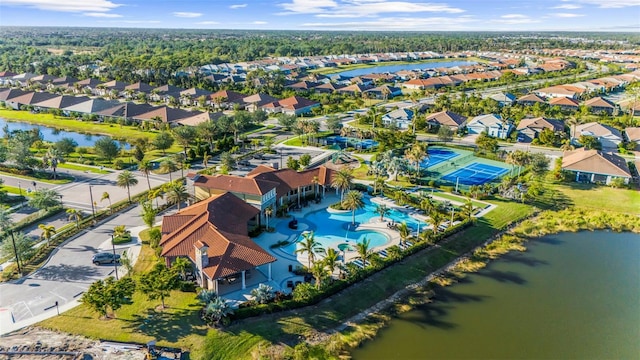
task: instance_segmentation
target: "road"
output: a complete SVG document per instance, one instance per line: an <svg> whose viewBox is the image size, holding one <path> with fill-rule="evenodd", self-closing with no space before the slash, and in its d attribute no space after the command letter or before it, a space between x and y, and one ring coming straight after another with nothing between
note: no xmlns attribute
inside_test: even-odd
<svg viewBox="0 0 640 360"><path fill-rule="evenodd" d="M114 267L110 265L94 266L91 261L92 255L101 251L112 251L110 236L115 225L125 225L127 229L146 228L140 216L140 206L135 206L131 209L122 213L90 230L83 231L81 235L68 242L59 248L44 266L36 272L17 281L5 283L0 283L0 313L10 313L16 324L7 323L6 318L0 319L0 335L29 324L31 320L40 320L56 314L56 308L44 310L57 302L62 309L73 306L83 292L87 290L91 283L99 279L103 279L114 273ZM139 252L140 243L116 245L116 252L121 254L128 249L129 254L136 257Z"/></svg>

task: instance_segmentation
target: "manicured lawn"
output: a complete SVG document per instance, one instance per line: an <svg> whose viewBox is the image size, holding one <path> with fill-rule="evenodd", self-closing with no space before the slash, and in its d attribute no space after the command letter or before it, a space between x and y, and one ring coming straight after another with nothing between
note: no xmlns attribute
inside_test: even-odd
<svg viewBox="0 0 640 360"><path fill-rule="evenodd" d="M107 174L111 172L112 171L105 170L101 170L97 168L90 166L86 166L73 163L62 163L58 164L58 169L68 169L82 171L100 174Z"/></svg>
<svg viewBox="0 0 640 360"><path fill-rule="evenodd" d="M621 189L616 189L606 186L599 186L588 184L569 183L556 185L554 187L567 197L576 206L587 208L600 209L606 209L613 211L635 214L640 214L640 194L637 190Z"/></svg>
<svg viewBox="0 0 640 360"><path fill-rule="evenodd" d="M72 182L72 179L68 178L59 179L55 180L47 178L39 178L28 176L21 175L10 173L0 171L0 175L10 176L12 177L24 179L31 181L36 180L42 182L44 182L54 184L64 184ZM25 190L23 187L23 191Z"/></svg>
<svg viewBox="0 0 640 360"><path fill-rule="evenodd" d="M34 114L28 111L20 111L0 109L0 117L11 120L33 123L56 128L88 133L95 134L107 135L118 138L128 139L144 137L148 138L152 140L158 132L146 132L140 131L137 127L129 126L121 126L116 124L112 124L84 121L63 117L54 116L53 114L45 113Z"/></svg>

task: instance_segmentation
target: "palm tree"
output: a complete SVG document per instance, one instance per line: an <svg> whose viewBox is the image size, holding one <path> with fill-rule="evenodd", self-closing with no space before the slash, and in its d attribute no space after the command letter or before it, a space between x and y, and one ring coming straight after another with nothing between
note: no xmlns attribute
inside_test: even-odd
<svg viewBox="0 0 640 360"><path fill-rule="evenodd" d="M178 256L171 265L171 269L175 271L180 274L182 279L186 279L186 275L187 271L188 270L192 269L192 264L190 260L189 261L186 257Z"/></svg>
<svg viewBox="0 0 640 360"><path fill-rule="evenodd" d="M50 147L47 152L43 158L43 165L52 167L53 175L53 180L57 179L57 174L56 170L59 163L64 163L64 158L62 153L58 151L55 147Z"/></svg>
<svg viewBox="0 0 640 360"><path fill-rule="evenodd" d="M126 170L122 172L117 176L117 186L121 187L122 188L126 188L128 193L128 200L130 204L131 202L130 189L130 186L134 186L138 184L138 180L137 179L133 173L127 170Z"/></svg>
<svg viewBox="0 0 640 360"><path fill-rule="evenodd" d="M375 213L380 215L380 222L383 222L384 220L384 216L389 214L390 213L390 209L385 205L384 204L380 204L376 206Z"/></svg>
<svg viewBox="0 0 640 360"><path fill-rule="evenodd" d="M273 212L273 208L270 206L264 210L264 212L266 220L266 225L267 231L269 228L269 218L272 216Z"/></svg>
<svg viewBox="0 0 640 360"><path fill-rule="evenodd" d="M109 201L109 205L110 213L112 213L112 206L110 198L110 194L107 192L103 192L103 193L100 200L101 202L105 200L107 200Z"/></svg>
<svg viewBox="0 0 640 360"><path fill-rule="evenodd" d="M363 196L361 192L356 190L350 190L346 195L346 196L342 202L342 207L348 209L352 211L352 225L355 226L355 212L360 209L364 207L364 202L362 198Z"/></svg>
<svg viewBox="0 0 640 360"><path fill-rule="evenodd" d="M444 214L439 211L438 209L434 209L429 215L431 222L433 226L433 230L435 233L439 232L439 228L445 220L444 218Z"/></svg>
<svg viewBox="0 0 640 360"><path fill-rule="evenodd" d="M473 214L475 209L471 200L467 198L466 202L464 204L461 209L462 209L462 212L467 219L469 220L473 220Z"/></svg>
<svg viewBox="0 0 640 360"><path fill-rule="evenodd" d="M319 180L318 176L314 176L312 179L312 183L314 184L314 191L315 195L314 197L316 201L318 198L318 188Z"/></svg>
<svg viewBox="0 0 640 360"><path fill-rule="evenodd" d="M155 199L156 204L156 208L159 208L158 198L164 198L165 188L164 190L165 185L160 187L156 188L148 192L148 199L151 200L151 199Z"/></svg>
<svg viewBox="0 0 640 360"><path fill-rule="evenodd" d="M300 254L308 253L308 268L311 269L311 263L315 261L315 254L322 251L322 247L320 243L316 241L314 236L314 232L307 232L302 234L303 240L299 242L300 248L295 251L295 253L302 253Z"/></svg>
<svg viewBox="0 0 640 360"><path fill-rule="evenodd" d="M416 179L420 176L420 164L425 156L428 156L427 147L426 143L415 142L412 147L408 149L405 153L405 157L409 160L413 161L416 172Z"/></svg>
<svg viewBox="0 0 640 360"><path fill-rule="evenodd" d="M335 173L332 181L331 185L338 190L341 191L341 202L343 201L345 189L346 190L350 188L354 177L350 168L343 168Z"/></svg>
<svg viewBox="0 0 640 360"><path fill-rule="evenodd" d="M138 169L143 173L145 174L147 181L149 190L151 190L151 188L149 176L150 173L153 169L153 165L150 161L146 160L142 160L138 165Z"/></svg>
<svg viewBox="0 0 640 360"><path fill-rule="evenodd" d="M82 212L76 209L70 208L71 209L67 209L66 212L68 215L69 220L72 221L72 220L76 222L76 227L79 228L79 222L82 218Z"/></svg>
<svg viewBox="0 0 640 360"><path fill-rule="evenodd" d="M189 198L189 195L184 184L179 180L175 180L177 181L165 184L166 188L167 198L168 203L176 203L178 212L180 209L180 204Z"/></svg>
<svg viewBox="0 0 640 360"><path fill-rule="evenodd" d="M41 238L42 238L46 239L47 243L48 247L50 243L50 240L55 233L56 235L56 229L53 225L39 224L38 226L42 231Z"/></svg>
<svg viewBox="0 0 640 360"><path fill-rule="evenodd" d="M406 223L407 222L403 222L398 225L398 229L401 240L401 244L406 244L406 241L410 234L410 229Z"/></svg>
<svg viewBox="0 0 640 360"><path fill-rule="evenodd" d="M177 171L178 169L177 165L173 159L171 159L167 158L161 162L159 170L164 173L169 173L170 181L174 181L172 179L172 172Z"/></svg>
<svg viewBox="0 0 640 360"><path fill-rule="evenodd" d="M336 268L338 268L339 262L339 252L337 251L333 248L329 248L327 251L323 260L329 274L333 274L334 273Z"/></svg>
<svg viewBox="0 0 640 360"><path fill-rule="evenodd" d="M358 254L357 258L363 261L363 266L367 268L367 264L370 260L374 253L372 249L370 249L370 240L365 237L362 242L356 244L356 250Z"/></svg>
<svg viewBox="0 0 640 360"><path fill-rule="evenodd" d="M204 169L207 169L208 163L211 157L206 151L203 155L203 165Z"/></svg>

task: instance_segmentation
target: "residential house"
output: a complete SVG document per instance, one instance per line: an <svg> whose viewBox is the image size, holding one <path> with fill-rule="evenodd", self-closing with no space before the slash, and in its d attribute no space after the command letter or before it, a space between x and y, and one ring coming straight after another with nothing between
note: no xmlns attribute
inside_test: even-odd
<svg viewBox="0 0 640 360"><path fill-rule="evenodd" d="M145 93L143 94L149 95L154 88L150 85L146 83L142 82L138 82L133 84L128 85L124 88L123 93L127 99L128 99L135 96L140 93Z"/></svg>
<svg viewBox="0 0 640 360"><path fill-rule="evenodd" d="M322 84L318 82L306 81L301 81L292 84L286 85L285 88L290 89L297 91L309 91L315 88L320 85Z"/></svg>
<svg viewBox="0 0 640 360"><path fill-rule="evenodd" d="M248 236L249 228L254 222L259 210L230 193L219 193L188 207L172 215L164 216L161 229L162 236L160 241L161 253L169 267L178 257L189 258L195 269L195 277L200 287L213 290L220 294L224 293L226 285L240 280L242 289L246 289L246 280L250 272L266 266L266 281L271 281L271 263L278 260L258 245Z"/></svg>
<svg viewBox="0 0 640 360"><path fill-rule="evenodd" d="M596 150L586 150L584 147L573 151L565 151L562 160L562 169L574 174L575 181L580 182L599 183L610 184L613 179L618 178L622 178L627 185L632 177L630 170L625 159L612 153L608 153Z"/></svg>
<svg viewBox="0 0 640 360"><path fill-rule="evenodd" d="M63 109L69 107L86 102L91 100L91 98L84 96L74 96L61 95L33 104L34 108L44 109L61 109L67 116L71 113Z"/></svg>
<svg viewBox="0 0 640 360"><path fill-rule="evenodd" d="M193 112L177 108L174 108L166 106L162 106L160 107L155 107L149 111L131 116L127 116L135 120L142 121L149 121L158 123L171 124L175 124L178 120L188 118L193 116L196 114Z"/></svg>
<svg viewBox="0 0 640 360"><path fill-rule="evenodd" d="M239 104L244 105L243 99L247 96L245 95L234 91L228 90L221 90L214 93L209 96L208 105L214 104L218 109L228 109L233 108L235 104Z"/></svg>
<svg viewBox="0 0 640 360"><path fill-rule="evenodd" d="M601 97L595 97L584 102L584 104L592 113L599 114L604 114L613 115L617 107L614 103L608 100Z"/></svg>
<svg viewBox="0 0 640 360"><path fill-rule="evenodd" d="M392 98L396 96L402 95L402 89L397 87L390 86L385 84L371 89L365 90L364 92L369 98L382 99L387 99Z"/></svg>
<svg viewBox="0 0 640 360"><path fill-rule="evenodd" d="M640 127L626 127L624 131L624 135L627 142L636 142L637 146L636 145L636 150L640 150Z"/></svg>
<svg viewBox="0 0 640 360"><path fill-rule="evenodd" d="M426 122L431 126L446 126L450 128L455 132L456 132L463 128L467 120L467 117L466 117L447 110L439 112L430 114L426 116Z"/></svg>
<svg viewBox="0 0 640 360"><path fill-rule="evenodd" d="M532 106L537 103L543 104L545 103L545 99L533 93L531 93L518 98L517 102L520 104L528 106Z"/></svg>
<svg viewBox="0 0 640 360"><path fill-rule="evenodd" d="M509 106L513 105L516 101L516 96L510 93L496 93L498 94L493 94L488 97L489 98L498 102L499 106Z"/></svg>
<svg viewBox="0 0 640 360"><path fill-rule="evenodd" d="M371 86L364 85L358 84L351 84L353 85L346 86L336 90L336 92L341 93L342 93L354 96L358 96L364 93L366 90L371 89Z"/></svg>
<svg viewBox="0 0 640 360"><path fill-rule="evenodd" d="M263 106L270 103L276 102L280 100L267 94L262 93L258 93L253 95L249 96L243 98L244 106L247 111L255 111L259 109Z"/></svg>
<svg viewBox="0 0 640 360"><path fill-rule="evenodd" d="M397 109L382 116L382 120L383 124L388 127L395 127L401 130L405 130L409 129L412 125L412 121L414 114L413 110L407 109Z"/></svg>
<svg viewBox="0 0 640 360"><path fill-rule="evenodd" d="M83 114L95 114L101 111L112 108L121 104L118 100L106 100L99 98L89 98L89 100L68 106L63 107L64 111L68 113L75 112Z"/></svg>
<svg viewBox="0 0 640 360"><path fill-rule="evenodd" d="M269 113L277 113L281 112L289 115L293 115L297 116L311 112L313 108L320 106L320 103L298 96L293 96L291 97L266 104L260 107L263 110Z"/></svg>
<svg viewBox="0 0 640 360"><path fill-rule="evenodd" d="M493 137L501 139L507 139L509 135L514 128L513 124L509 121L504 121L499 114L486 114L477 116L468 121L466 126L469 134L480 134L484 132Z"/></svg>
<svg viewBox="0 0 640 360"><path fill-rule="evenodd" d="M177 100L180 98L180 94L184 89L175 86L169 85L165 85L153 89L151 92L150 98L152 101L168 103L172 97Z"/></svg>
<svg viewBox="0 0 640 360"><path fill-rule="evenodd" d="M196 88L190 88L180 92L180 103L185 106L189 106L196 105L201 97L208 98L212 93L207 90ZM206 105L206 99L205 102Z"/></svg>
<svg viewBox="0 0 640 360"><path fill-rule="evenodd" d="M32 93L31 91L26 91L19 89L2 89L0 92L0 102L4 102L5 105L19 111L20 103L14 103L11 99L19 98L27 94Z"/></svg>
<svg viewBox="0 0 640 360"><path fill-rule="evenodd" d="M124 91L126 87L131 84L115 80L114 80L101 84L97 86L96 94L100 96L107 96L107 95L111 96L117 94L117 95L113 97L119 97L120 93Z"/></svg>
<svg viewBox="0 0 640 360"><path fill-rule="evenodd" d="M539 117L537 118L526 118L521 120L516 129L519 132L518 141L525 142L529 142L538 137L543 130L548 129L557 134L564 134L564 123L560 120L544 118L545 117Z"/></svg>
<svg viewBox="0 0 640 360"><path fill-rule="evenodd" d="M571 89L564 85L559 85L540 89L534 91L534 93L541 97L546 98L551 98L564 97L572 99L578 99L578 94L576 89Z"/></svg>
<svg viewBox="0 0 640 360"><path fill-rule="evenodd" d="M96 95L98 86L104 82L94 78L89 78L87 79L81 80L73 84L73 89L76 94L83 93L89 95L91 94Z"/></svg>
<svg viewBox="0 0 640 360"><path fill-rule="evenodd" d="M217 121L225 113L221 112L194 112L191 116L184 118L178 119L176 122L177 124L185 126L196 126L200 124L200 123L212 121L213 122Z"/></svg>
<svg viewBox="0 0 640 360"><path fill-rule="evenodd" d="M11 85L24 87L30 85L30 79L31 79L38 76L37 74L26 72L28 73L24 73L13 76L10 81Z"/></svg>
<svg viewBox="0 0 640 360"><path fill-rule="evenodd" d="M591 122L584 124L576 125L572 131L572 142L577 143L580 136L594 136L600 143L604 149L611 148L615 149L623 140L621 132L613 127L595 122Z"/></svg>
<svg viewBox="0 0 640 360"><path fill-rule="evenodd" d="M578 101L573 98L567 97L554 97L549 99L549 106L558 106L562 111L569 112L577 111L580 105Z"/></svg>
<svg viewBox="0 0 640 360"><path fill-rule="evenodd" d="M27 92L22 95L18 96L12 96L4 101L9 106L15 109L19 109L25 106L32 106L37 103L55 98L61 95L59 95L47 92Z"/></svg>

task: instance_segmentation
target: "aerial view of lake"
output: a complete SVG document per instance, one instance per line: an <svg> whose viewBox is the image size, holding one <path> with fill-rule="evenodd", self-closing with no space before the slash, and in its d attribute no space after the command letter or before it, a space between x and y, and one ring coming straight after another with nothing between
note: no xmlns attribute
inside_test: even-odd
<svg viewBox="0 0 640 360"><path fill-rule="evenodd" d="M0 129L4 129L6 125L10 131L19 130L30 130L34 128L39 128L44 140L50 142L55 142L65 138L71 138L77 142L78 146L85 147L92 147L99 138L103 137L103 135L99 135L83 134L76 132L64 130L57 130L57 129L34 124L19 122L7 121L0 117ZM130 145L126 143L120 143L120 146L126 149L130 149Z"/></svg>
<svg viewBox="0 0 640 360"><path fill-rule="evenodd" d="M442 62L412 63L393 65L384 65L364 68L345 71L332 74L333 75L340 75L352 77L375 73L392 73L404 70L418 70L431 69L443 67L449 67L469 65L474 65L478 62L470 61L444 61Z"/></svg>
<svg viewBox="0 0 640 360"><path fill-rule="evenodd" d="M634 359L640 358L640 236L636 234L599 231L595 232L565 233L530 241L526 245L529 250L523 253L510 253L475 274L471 274L458 284L438 290L433 302L397 317L371 341L352 352L354 359Z"/></svg>

